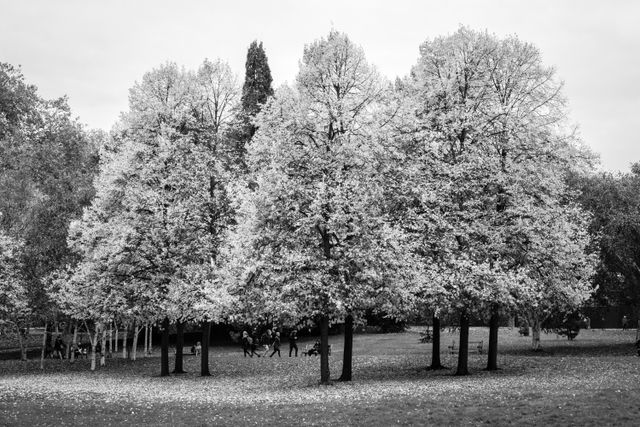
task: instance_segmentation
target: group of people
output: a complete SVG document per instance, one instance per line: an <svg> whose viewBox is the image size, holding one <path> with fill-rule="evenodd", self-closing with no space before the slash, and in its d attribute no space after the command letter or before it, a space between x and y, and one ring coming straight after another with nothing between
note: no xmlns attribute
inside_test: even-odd
<svg viewBox="0 0 640 427"><path fill-rule="evenodd" d="M66 344L60 335L58 335L52 344L48 341L45 351L45 357L65 359L66 357ZM73 354L75 358L83 357L87 357L90 348L90 344L75 343L70 346L69 352ZM99 342L96 347L96 353L101 355L101 347Z"/></svg>
<svg viewBox="0 0 640 427"><path fill-rule="evenodd" d="M201 355L202 349L201 342L199 341L194 345L192 346L190 350L191 354L197 356Z"/></svg>
<svg viewBox="0 0 640 427"><path fill-rule="evenodd" d="M277 353L279 358L281 355L280 349L281 345L281 340L279 331L272 334L271 329L267 329L258 340L257 332L255 332L251 335L246 331L242 331L242 344L244 355L244 357L253 357L254 355L258 357L265 357L271 348L273 353L268 357L272 357ZM290 358L295 350L295 357L298 357L297 335L297 331L293 330L289 336L289 356ZM258 351L259 347L262 351Z"/></svg>

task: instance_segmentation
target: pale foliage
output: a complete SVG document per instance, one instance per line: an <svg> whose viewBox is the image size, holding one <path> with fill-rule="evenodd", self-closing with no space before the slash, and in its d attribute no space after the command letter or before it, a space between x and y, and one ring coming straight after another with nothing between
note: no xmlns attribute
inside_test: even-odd
<svg viewBox="0 0 640 427"><path fill-rule="evenodd" d="M407 237L387 216L384 201L384 167L388 159L381 134L382 118L378 113L383 97L383 84L375 71L366 62L363 52L342 34L333 32L328 37L306 46L296 86L280 88L258 117L259 130L248 148L249 186L239 185L236 191L238 225L230 241L231 250L238 262L233 271L240 280L236 291L244 308L243 316L281 316L287 321L313 320L317 316L329 316L337 320L346 313L357 313L368 307L381 307L378 296L389 305L394 299L406 303L411 295L403 292L401 285L413 279Z"/></svg>
<svg viewBox="0 0 640 427"><path fill-rule="evenodd" d="M588 242L584 215L573 205L564 180L567 171L588 168L592 156L584 151L566 124L561 86L555 78L553 70L542 65L539 53L535 48L512 37L501 40L486 33L475 32L463 27L452 35L425 42L420 49L421 55L404 87L405 103L399 115L399 145L411 162L405 173L406 180L403 221L415 231L422 247L421 253L428 266L427 281L417 290L437 311L450 309L481 314L488 309L513 312L526 306L534 311L539 306L557 310L575 309L591 295L590 278L593 260L586 252ZM572 250L554 250L553 265L543 270L532 268L531 261L561 246ZM555 219L563 226L558 228L544 228L540 224L550 225ZM551 286L562 290L558 292L539 291Z"/></svg>
<svg viewBox="0 0 640 427"><path fill-rule="evenodd" d="M130 110L112 133L112 141L101 150L101 171L95 182L97 193L91 206L85 210L82 220L72 223L69 242L81 259L77 266L54 282L54 293L69 315L79 318L97 320L112 319L154 321L166 316L179 320L219 319L228 298L218 278L217 256L228 218L225 186L229 178L218 154L220 129L227 125L237 99L237 87L228 66L219 60L215 62L206 61L197 74L183 70L170 63L148 73L130 90Z"/></svg>
<svg viewBox="0 0 640 427"><path fill-rule="evenodd" d="M20 258L21 244L14 239L0 231L0 326L4 326L4 324L16 324L23 319L29 314L27 294L21 277Z"/></svg>

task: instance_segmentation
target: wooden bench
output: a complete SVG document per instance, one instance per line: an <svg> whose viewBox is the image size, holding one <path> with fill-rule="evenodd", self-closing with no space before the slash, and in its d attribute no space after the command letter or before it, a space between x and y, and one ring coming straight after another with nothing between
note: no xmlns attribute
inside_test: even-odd
<svg viewBox="0 0 640 427"><path fill-rule="evenodd" d="M475 351L479 354L483 354L483 341L469 341L468 344L469 351ZM460 347L456 347L456 342L452 340L452 345L448 346L449 352L450 354L454 354L458 352Z"/></svg>

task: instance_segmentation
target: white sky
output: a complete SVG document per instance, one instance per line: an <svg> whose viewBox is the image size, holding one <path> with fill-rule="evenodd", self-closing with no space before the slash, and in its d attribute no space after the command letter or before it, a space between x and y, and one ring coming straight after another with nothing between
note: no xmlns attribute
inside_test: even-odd
<svg viewBox="0 0 640 427"><path fill-rule="evenodd" d="M247 47L255 39L263 41L276 86L295 77L305 44L328 34L331 28L346 32L354 42L362 46L369 60L389 78L406 75L417 59L419 46L424 40L453 32L462 24L500 35L514 34L540 47L546 64L556 66L559 77L566 82L565 93L569 100L572 120L579 124L584 141L601 155L603 169L627 171L631 162L640 161L640 138L636 129L640 101L640 1L548 0L369 1L327 0L270 1L264 0L225 1L105 0L0 0L0 61L22 66L26 80L38 86L42 96L49 98L67 95L74 113L88 126L108 130L127 105L128 89L147 71L168 60L194 69L206 58L221 58L230 64L242 83Z"/></svg>

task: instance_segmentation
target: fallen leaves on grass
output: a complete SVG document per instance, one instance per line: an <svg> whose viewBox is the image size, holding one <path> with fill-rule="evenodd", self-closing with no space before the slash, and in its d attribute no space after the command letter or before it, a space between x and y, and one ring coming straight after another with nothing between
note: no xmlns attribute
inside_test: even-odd
<svg viewBox="0 0 640 427"><path fill-rule="evenodd" d="M454 412L473 406L478 408L517 407L528 401L537 412L541 405L552 405L562 413L568 403L581 408L576 402L585 402L595 394L637 395L640 374L637 359L628 355L628 344L617 337L609 338L585 334L586 340L569 343L548 337L544 344L548 351L542 354L525 351L529 343L503 333L499 364L503 369L497 372L482 371L487 355L470 355L471 377L453 377L450 370L430 372L421 369L428 365L430 346L413 342L413 334L357 336L355 342L354 381L350 383L337 382L329 386L318 386L319 357L244 358L236 347L212 351L211 364L212 377L199 377L199 358L185 357L187 374L158 378L159 361L157 357L133 361L110 359L107 367L94 372L88 371L88 361L81 360L70 366L66 361L48 360L45 372L39 372L36 362L0 362L5 372L0 378L0 412L19 415L21 404L30 411L40 410L52 416L67 416L82 408L92 408L96 414L105 413L108 419L133 422L159 415L178 418L206 412L206 422L222 424L238 419L236 413L249 407L264 410L272 419L279 419L290 405L307 408L314 407L316 412L328 411L328 419L341 419L345 411L374 414L379 406L394 414L400 402L406 402L410 411L428 411L439 404ZM331 364L333 376L338 377L341 367L341 344L336 336L332 341L334 348ZM454 356L443 353L443 364L454 367L457 361ZM614 349L611 354L601 353L601 347ZM478 327L472 331L481 338L484 332Z"/></svg>

